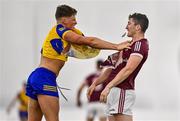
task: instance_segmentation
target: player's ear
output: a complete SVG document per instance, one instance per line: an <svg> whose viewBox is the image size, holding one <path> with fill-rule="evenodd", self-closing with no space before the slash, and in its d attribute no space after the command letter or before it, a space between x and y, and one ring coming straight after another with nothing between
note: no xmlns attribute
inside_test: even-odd
<svg viewBox="0 0 180 121"><path fill-rule="evenodd" d="M62 24L65 24L66 23L66 19L67 18L63 17L60 19Z"/></svg>
<svg viewBox="0 0 180 121"><path fill-rule="evenodd" d="M141 28L140 24L137 24L136 26L136 30L139 30L137 31L141 30Z"/></svg>

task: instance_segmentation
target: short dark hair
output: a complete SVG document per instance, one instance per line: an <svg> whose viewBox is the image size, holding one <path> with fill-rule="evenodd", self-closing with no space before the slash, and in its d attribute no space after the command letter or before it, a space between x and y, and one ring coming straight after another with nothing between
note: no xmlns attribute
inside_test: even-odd
<svg viewBox="0 0 180 121"><path fill-rule="evenodd" d="M129 15L129 19L132 18L135 22L135 24L139 24L141 26L141 30L144 32L145 32L149 25L149 21L146 15L144 14L139 13L135 13L131 15Z"/></svg>
<svg viewBox="0 0 180 121"><path fill-rule="evenodd" d="M69 17L73 15L76 15L77 14L77 10L69 6L64 4L65 5L61 5L57 6L56 13L55 14L56 20L62 17Z"/></svg>

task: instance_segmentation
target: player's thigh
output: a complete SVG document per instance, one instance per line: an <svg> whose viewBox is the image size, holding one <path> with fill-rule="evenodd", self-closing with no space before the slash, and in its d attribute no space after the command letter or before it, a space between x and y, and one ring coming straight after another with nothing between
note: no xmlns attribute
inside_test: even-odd
<svg viewBox="0 0 180 121"><path fill-rule="evenodd" d="M59 98L54 96L42 95L38 95L38 101L40 105L42 111L45 116L46 120L58 120L59 106Z"/></svg>
<svg viewBox="0 0 180 121"><path fill-rule="evenodd" d="M94 121L94 118L92 117L87 117L87 121Z"/></svg>
<svg viewBox="0 0 180 121"><path fill-rule="evenodd" d="M38 103L38 101L31 98L29 98L28 103L28 121L41 121L42 117L42 112Z"/></svg>
<svg viewBox="0 0 180 121"><path fill-rule="evenodd" d="M99 117L99 121L107 121L107 119L104 115L104 117Z"/></svg>
<svg viewBox="0 0 180 121"><path fill-rule="evenodd" d="M113 114L115 121L133 121L133 119L131 115L118 114L115 114L114 116Z"/></svg>

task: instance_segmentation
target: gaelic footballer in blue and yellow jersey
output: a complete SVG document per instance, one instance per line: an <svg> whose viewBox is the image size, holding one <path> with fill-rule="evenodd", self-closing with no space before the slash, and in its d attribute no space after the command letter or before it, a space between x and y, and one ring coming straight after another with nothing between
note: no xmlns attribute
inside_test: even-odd
<svg viewBox="0 0 180 121"><path fill-rule="evenodd" d="M69 29L65 28L62 24L58 24L51 29L44 42L41 50L42 56L51 59L60 60L65 62L66 60L67 62L68 55L68 51L70 48L70 44L65 40L64 39L65 34L69 31L72 31L78 34L83 36L82 32L80 30L76 29ZM59 97L59 96L57 88L57 84L56 80L57 76L55 73L48 69L43 67L39 67L32 72L28 79L26 95L30 97L35 100L37 100L37 95L41 94L42 95L47 95L52 96Z"/></svg>
<svg viewBox="0 0 180 121"><path fill-rule="evenodd" d="M70 48L70 44L65 40L64 39L65 34L69 31L72 31L80 35L84 36L82 32L80 30L76 29L71 30L71 29L66 28L61 24L57 24L59 25L54 26L49 33L45 40L43 44L42 51L41 51L43 56L51 59L56 59L64 61L67 61L68 55L67 57L67 52Z"/></svg>

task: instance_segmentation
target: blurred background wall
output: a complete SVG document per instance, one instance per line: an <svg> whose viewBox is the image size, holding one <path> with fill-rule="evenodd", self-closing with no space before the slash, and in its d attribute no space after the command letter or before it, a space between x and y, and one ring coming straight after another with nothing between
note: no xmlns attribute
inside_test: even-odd
<svg viewBox="0 0 180 121"><path fill-rule="evenodd" d="M136 107L143 108L170 110L179 110L180 108L179 101L180 103L180 88L179 90L180 82L179 78L180 72L180 66L178 58L180 53L180 2L177 0L157 0L159 1L151 0L144 1L140 0L111 0L113 1L98 0L100 1L68 0L63 1L59 0L1 0L0 3L0 77L0 108L7 105L9 101L17 92L21 87L22 82L27 79L32 70L38 66L39 62L41 46L49 30L56 24L54 16L57 5L64 4L68 4L77 9L78 10L77 19L78 23L77 28L83 31L86 36L95 36L106 39L106 40L117 43L127 38L121 38L121 36L125 30L129 14L136 12L145 13L148 17L150 21L149 27L146 33L146 37L148 38L150 46L150 51L148 59L136 80L136 88L137 96ZM111 51L104 50L98 57L87 60L81 60L70 58L61 72L58 78L58 84L61 86L70 88L72 91L63 91L69 100L67 103L61 97L61 104L69 106L75 105L76 98L75 96L78 87L88 73L89 74L95 70L95 61L100 58L102 59L106 59L107 55L115 51ZM83 99L86 100L84 95Z"/></svg>

